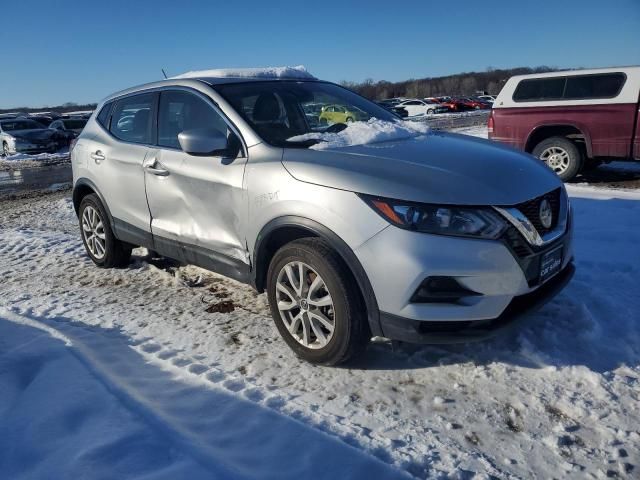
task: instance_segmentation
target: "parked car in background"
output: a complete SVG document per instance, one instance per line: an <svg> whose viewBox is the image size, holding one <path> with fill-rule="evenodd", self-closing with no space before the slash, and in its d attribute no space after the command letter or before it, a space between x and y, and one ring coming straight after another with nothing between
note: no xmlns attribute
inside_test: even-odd
<svg viewBox="0 0 640 480"><path fill-rule="evenodd" d="M83 118L63 118L53 121L49 126L50 129L54 130L58 133L61 146L68 146L72 140L79 135L86 124L88 120Z"/></svg>
<svg viewBox="0 0 640 480"><path fill-rule="evenodd" d="M496 99L488 122L489 138L531 153L542 160L564 180L572 179L581 171L612 160L640 160L640 123L638 117L640 90L640 66L630 67L580 70L516 76L509 79Z"/></svg>
<svg viewBox="0 0 640 480"><path fill-rule="evenodd" d="M50 116L46 115L29 115L27 118L37 122L43 126L43 127L47 127L53 122L54 118Z"/></svg>
<svg viewBox="0 0 640 480"><path fill-rule="evenodd" d="M445 108L450 112L457 112L469 109L466 106L455 99L447 96L448 97L438 97L441 106Z"/></svg>
<svg viewBox="0 0 640 480"><path fill-rule="evenodd" d="M472 97L461 97L456 99L458 103L464 106L464 109L470 110L491 109L491 104L478 98Z"/></svg>
<svg viewBox="0 0 640 480"><path fill-rule="evenodd" d="M493 104L496 98L496 96L494 95L479 95L476 97L491 104Z"/></svg>
<svg viewBox="0 0 640 480"><path fill-rule="evenodd" d="M58 146L57 136L56 132L31 119L23 118L17 118L13 119L0 119L0 142L2 155L6 156L17 153L27 153L31 154L36 153L53 152L57 150Z"/></svg>
<svg viewBox="0 0 640 480"><path fill-rule="evenodd" d="M376 103L380 106L402 118L404 118L408 117L408 113L406 109L402 108L403 107L394 106L394 104L389 103L382 101L378 101L380 102L374 102Z"/></svg>
<svg viewBox="0 0 640 480"><path fill-rule="evenodd" d="M310 127L314 128L319 126L320 123L319 118L322 111L323 103L306 103L302 105L306 120Z"/></svg>
<svg viewBox="0 0 640 480"><path fill-rule="evenodd" d="M61 115L64 118L83 118L88 120L93 112L92 110L86 110L84 111L80 111L66 112Z"/></svg>
<svg viewBox="0 0 640 480"><path fill-rule="evenodd" d="M438 343L477 340L490 336L528 310L544 304L564 287L573 274L571 210L564 185L553 173L524 154L497 146L494 142L448 134L408 133L403 122L372 102L340 86L310 78L274 78L221 75L219 79L208 72L194 72L186 76L135 87L106 98L83 131L71 153L74 186L72 196L80 234L88 256L97 266L111 268L128 264L133 246L145 246L165 256L221 273L266 292L274 322L284 340L296 354L310 362L333 365L355 356L375 335L410 342ZM340 123L313 130L305 120L302 102L326 102L362 114L362 121L374 119L387 130L382 143L371 145L335 142L340 133L352 127ZM135 110L133 127L122 130L120 119ZM358 131L377 132L375 126L360 125ZM329 149L310 148L321 142L329 142Z"/></svg>
<svg viewBox="0 0 640 480"><path fill-rule="evenodd" d="M394 106L406 100L407 100L407 98L401 97L393 97L395 98L385 99L380 101L380 103L383 103Z"/></svg>
<svg viewBox="0 0 640 480"><path fill-rule="evenodd" d="M4 113L0 114L0 119L11 119L21 117L25 117L27 114L20 112L6 112L8 113Z"/></svg>
<svg viewBox="0 0 640 480"><path fill-rule="evenodd" d="M335 105L327 105L322 108L319 117L320 123L350 123L365 118L366 114L354 107L334 104Z"/></svg>
<svg viewBox="0 0 640 480"><path fill-rule="evenodd" d="M88 120L85 118L61 118L52 122L48 127L59 132L67 133L73 138L77 137L87 123Z"/></svg>
<svg viewBox="0 0 640 480"><path fill-rule="evenodd" d="M433 113L445 113L449 111L449 109L438 101L432 98L426 98L422 99L426 104L432 106L433 110L432 114ZM431 114L428 109L427 114Z"/></svg>
<svg viewBox="0 0 640 480"><path fill-rule="evenodd" d="M409 99L403 101L395 106L403 108L408 112L408 117L414 117L430 115L437 113L437 111L442 112L446 110L439 104L435 102L428 101L417 99Z"/></svg>

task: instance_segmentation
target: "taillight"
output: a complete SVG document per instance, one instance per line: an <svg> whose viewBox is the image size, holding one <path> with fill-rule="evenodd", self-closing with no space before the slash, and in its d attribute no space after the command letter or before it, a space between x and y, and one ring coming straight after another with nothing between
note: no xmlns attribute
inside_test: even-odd
<svg viewBox="0 0 640 480"><path fill-rule="evenodd" d="M494 130L494 123L493 110L492 110L489 116L488 121L488 136L490 139L493 134Z"/></svg>

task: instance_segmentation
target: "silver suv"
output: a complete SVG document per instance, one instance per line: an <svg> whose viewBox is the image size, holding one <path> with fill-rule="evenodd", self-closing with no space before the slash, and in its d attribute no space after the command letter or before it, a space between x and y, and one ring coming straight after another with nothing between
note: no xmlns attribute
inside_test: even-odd
<svg viewBox="0 0 640 480"><path fill-rule="evenodd" d="M284 340L301 357L314 363L335 364L345 361L376 336L411 342L438 343L483 339L554 296L572 277L571 212L565 188L556 175L533 157L484 140L437 132L408 134L407 124L379 106L338 85L310 78L207 77L194 75L140 86L112 95L99 105L72 150L74 182L73 199L88 256L100 267L126 266L133 247L143 246L169 258L212 270L267 292L273 319ZM340 105L359 114L356 122L323 116L321 105Z"/></svg>

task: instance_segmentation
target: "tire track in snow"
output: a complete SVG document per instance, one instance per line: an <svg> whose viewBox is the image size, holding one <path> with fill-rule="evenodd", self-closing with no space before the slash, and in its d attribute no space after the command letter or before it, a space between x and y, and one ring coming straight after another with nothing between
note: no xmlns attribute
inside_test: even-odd
<svg viewBox="0 0 640 480"><path fill-rule="evenodd" d="M266 479L303 478L313 472L313 477L331 479L344 475L350 478L403 478L405 474L386 465L365 453L305 425L229 393L235 391L227 384L226 390L213 387L202 389L202 382L184 383L184 372L178 367L182 374L179 381L171 375L165 360L158 360L164 367L164 373L143 360L120 332L80 324L69 318L35 318L0 309L0 318L41 329L66 342L73 355L84 364L94 377L128 409L144 419L153 428L176 443L183 451L226 479L262 478ZM296 450L296 445L305 446Z"/></svg>
<svg viewBox="0 0 640 480"><path fill-rule="evenodd" d="M390 352L386 346L374 345L368 350L365 369L323 369L304 364L291 355L272 328L264 297L256 297L249 289L212 274L204 277L229 294L234 303L253 310L205 315L200 300L203 288L185 288L182 278L203 273L189 266L171 273L148 264L138 255L128 269L107 271L93 268L82 250L68 203L60 202L49 207L44 200L32 207L33 215L19 220L29 228L0 229L0 272L5 280L0 301L40 317L65 316L105 327L121 326L148 358L162 360L161 366L190 381L216 383L218 388L268 407L335 436L418 476L465 476L474 471L502 477L541 475L581 476L611 462L637 463L639 441L628 401L637 387L638 368L636 347L632 345L627 353L601 358L604 368L615 368L615 359L629 363L624 372L602 373L589 358L605 352L594 337L612 313L605 296L589 290L591 270L605 283L615 275L629 275L638 270L636 262L610 273L601 262L581 262L577 279L569 293L547 307L518 337L477 345L472 349L405 347ZM520 432L505 431L503 411L527 413L517 420ZM577 222L584 221L590 205L577 203ZM479 432L480 445L465 443L466 433ZM40 220L39 213L48 208L58 221ZM616 452L621 444L631 458L617 461ZM599 241L587 227L580 240ZM445 401L429 408L431 395L437 395ZM566 431L581 423L580 432ZM606 259L619 267L623 260ZM54 212L56 208L68 208L67 213ZM588 329L575 336L574 328ZM627 319L622 326L634 327ZM573 345L567 346L569 331ZM578 352L582 363L574 363ZM575 419L567 424L563 416ZM388 395L389 386L398 388ZM628 337L638 333L631 328Z"/></svg>

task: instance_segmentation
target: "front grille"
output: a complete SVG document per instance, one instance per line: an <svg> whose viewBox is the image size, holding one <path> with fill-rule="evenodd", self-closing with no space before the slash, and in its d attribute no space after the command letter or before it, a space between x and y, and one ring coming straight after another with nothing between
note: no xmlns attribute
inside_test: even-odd
<svg viewBox="0 0 640 480"><path fill-rule="evenodd" d="M522 203L514 206L524 214L533 225L541 236L553 230L557 226L559 218L561 189L559 188L548 193L531 200ZM547 199L550 203L553 216L552 224L549 228L545 228L541 223L539 214L540 204L544 199Z"/></svg>
<svg viewBox="0 0 640 480"><path fill-rule="evenodd" d="M507 244L517 256L517 257L522 258L526 257L532 254L532 251L527 242L518 231L514 226L508 227L503 236L503 237Z"/></svg>

